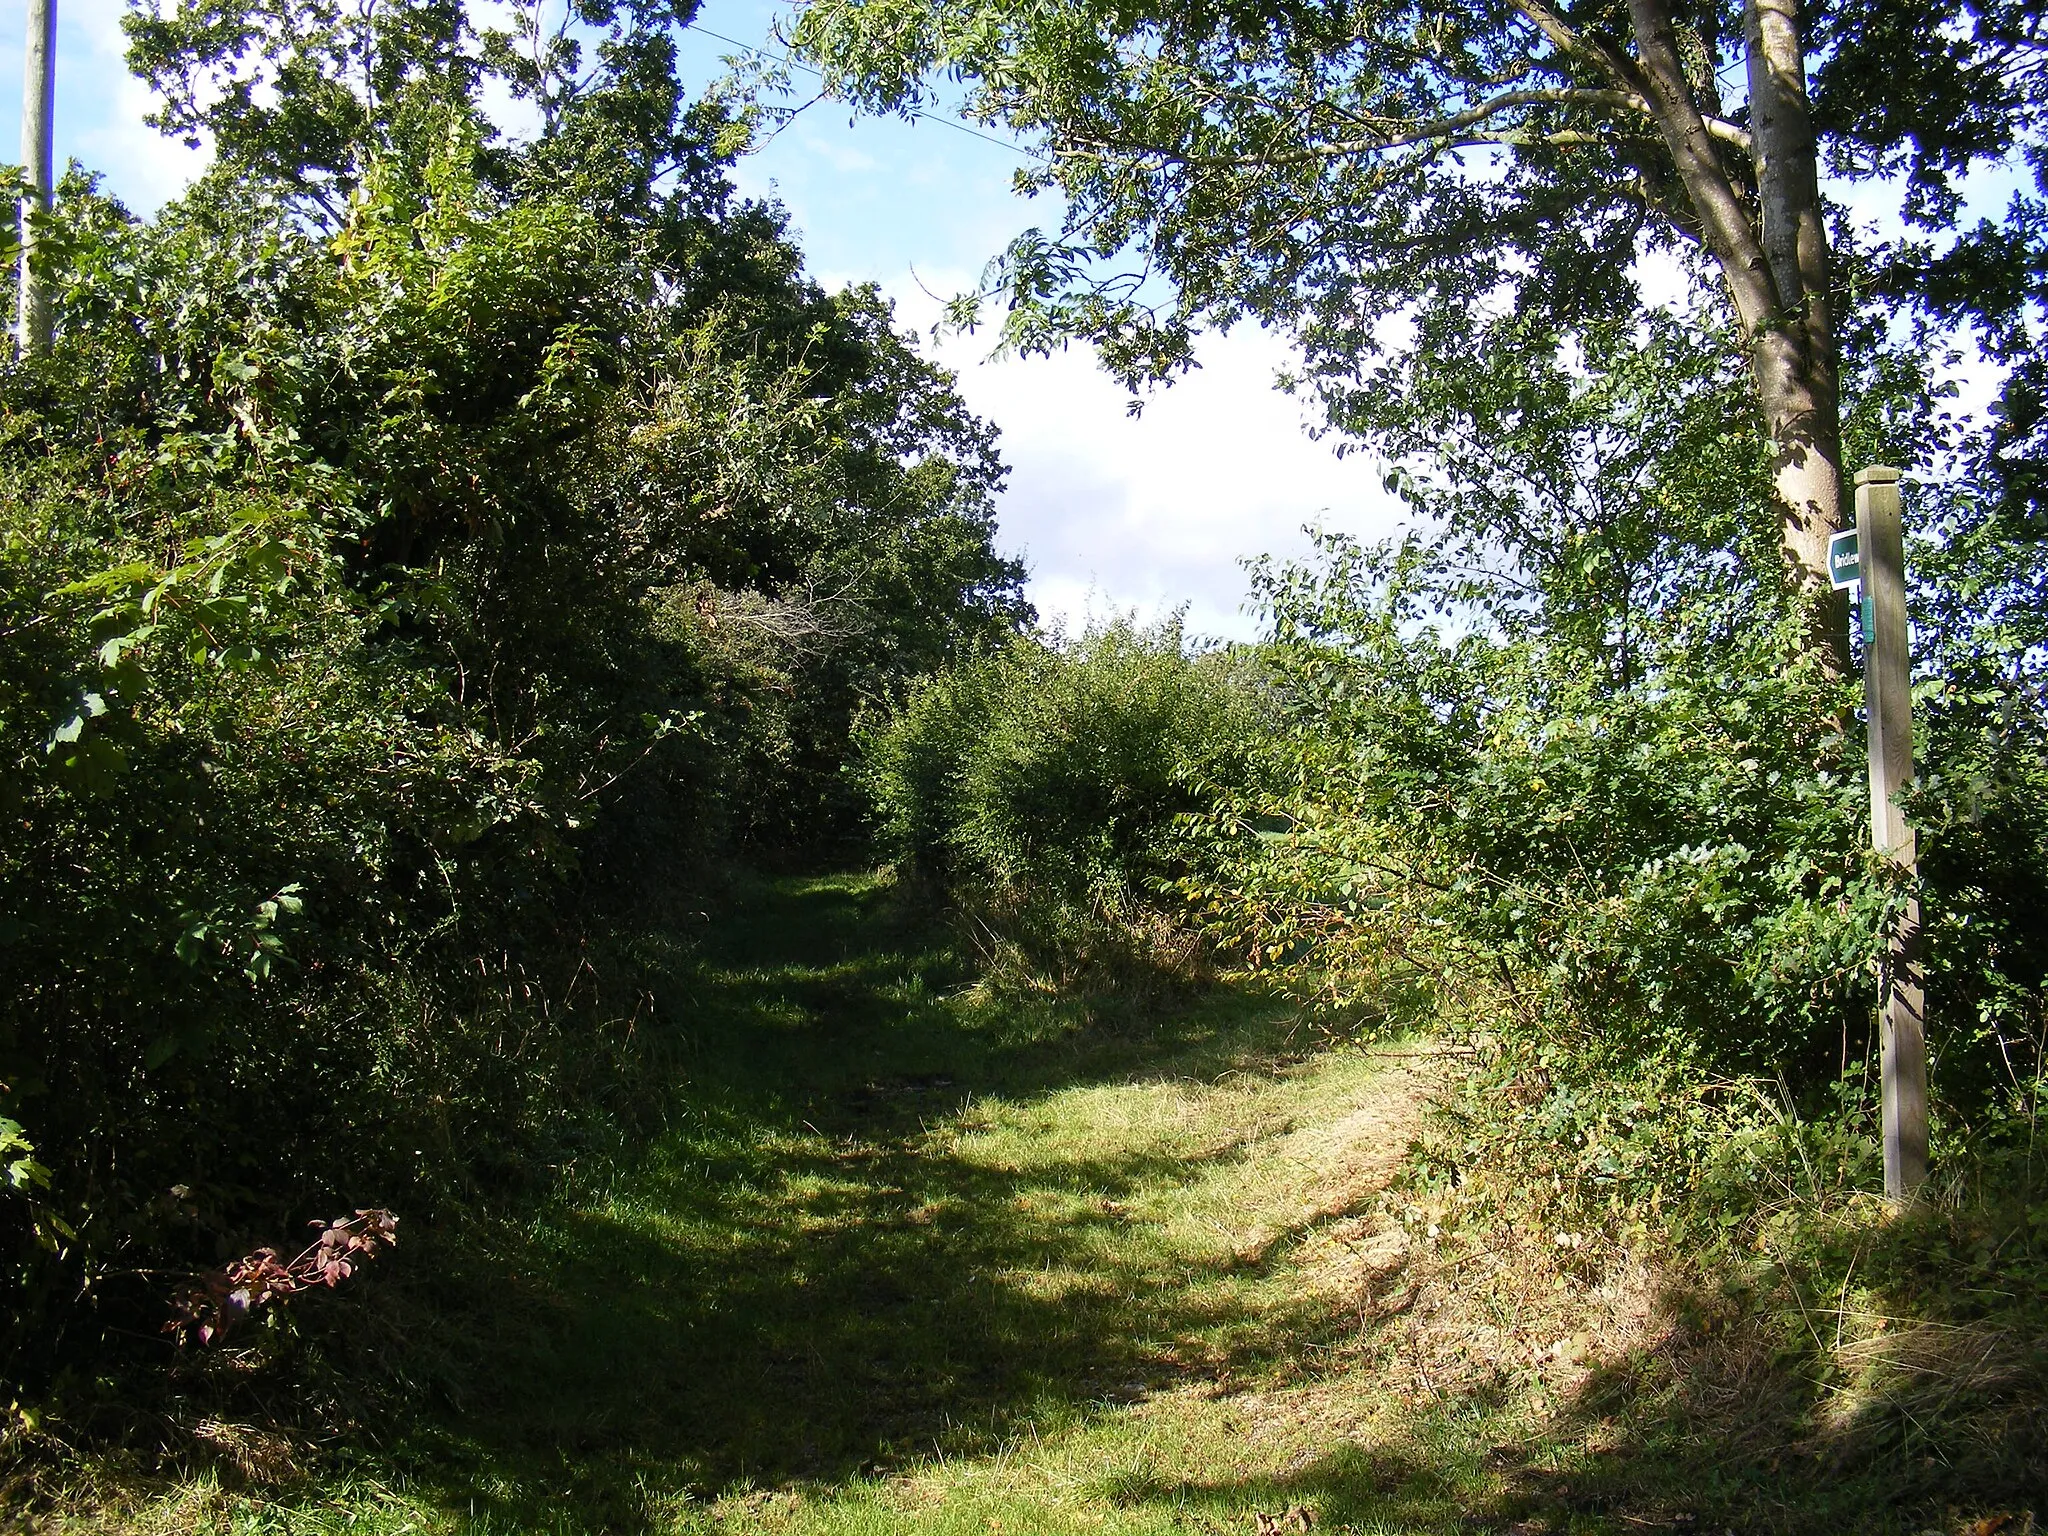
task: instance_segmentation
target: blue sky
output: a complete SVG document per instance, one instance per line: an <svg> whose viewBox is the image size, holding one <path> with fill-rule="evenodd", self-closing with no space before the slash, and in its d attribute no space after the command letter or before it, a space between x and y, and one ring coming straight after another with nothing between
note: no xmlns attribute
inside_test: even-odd
<svg viewBox="0 0 2048 1536"><path fill-rule="evenodd" d="M1031 595L1044 614L1078 624L1090 613L1135 609L1147 619L1186 603L1192 626L1205 633L1249 637L1240 558L1266 552L1301 552L1307 523L1377 536L1396 527L1397 509L1382 490L1377 466L1307 438L1300 406L1270 387L1287 354L1276 340L1251 330L1206 345L1200 372L1153 399L1139 419L1127 416L1125 394L1080 353L1044 359L988 361L985 337L952 337L931 345L959 374L968 402L999 426L1012 473L1001 511L1002 545L1028 562ZM1016 199L1009 190L1017 153L938 123L865 119L849 125L847 110L822 103L807 110L734 172L743 191L785 204L815 274L829 284L873 279L896 299L904 324L928 331L942 298L966 288L1012 233L1055 214ZM141 123L152 101L122 65L121 0L59 0L58 158L77 157L138 213L175 195L203 162ZM24 14L21 0L0 4L0 125L19 122ZM709 0L699 26L749 44L766 42L777 6L756 0ZM700 81L719 74L732 47L701 32L684 38L685 67Z"/></svg>

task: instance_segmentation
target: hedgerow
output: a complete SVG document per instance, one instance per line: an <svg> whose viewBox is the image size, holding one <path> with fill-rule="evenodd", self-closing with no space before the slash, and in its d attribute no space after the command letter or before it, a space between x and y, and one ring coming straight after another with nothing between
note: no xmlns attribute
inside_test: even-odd
<svg viewBox="0 0 2048 1536"><path fill-rule="evenodd" d="M735 202L709 147L683 181L621 205L622 161L592 140L567 173L541 150L510 164L459 102L420 115L364 172L331 224L225 168L149 221L133 220L75 173L58 199L56 348L0 377L0 797L10 828L0 847L0 1088L13 1188L0 1194L8 1290L0 1368L28 1402L69 1401L87 1419L109 1363L163 1364L171 1298L201 1273L345 1209L389 1209L411 1225L527 1193L644 1110L659 1008L607 915L676 901L723 851L844 835L852 806L841 768L856 711L957 652L1000 638L1023 614L1016 568L992 551L993 436L901 336L872 288L829 295L806 280L774 210Z"/></svg>

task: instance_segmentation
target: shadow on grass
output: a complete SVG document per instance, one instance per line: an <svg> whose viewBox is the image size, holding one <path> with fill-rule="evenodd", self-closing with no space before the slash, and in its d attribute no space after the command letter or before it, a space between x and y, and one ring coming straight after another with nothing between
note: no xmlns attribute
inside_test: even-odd
<svg viewBox="0 0 2048 1536"><path fill-rule="evenodd" d="M1039 1094L1094 1084L1204 1077L1299 1056L1289 1009L1220 987L1146 1015L1083 999L977 1000L944 928L859 880L785 880L753 890L668 960L661 1012L680 1073L665 1132L569 1208L437 1257L446 1282L432 1306L409 1305L423 1391L381 1456L439 1503L493 1529L638 1532L673 1525L691 1504L751 1487L829 1495L940 1452L970 1457L1077 1424L1195 1374L1280 1384L1324 1373L1357 1324L1259 1290L1258 1272L1197 1264L1123 1209L1139 1192L1174 1188L1197 1172L1179 1153L1035 1155L1016 1163L974 1136L979 1099L1004 1099L1012 1125ZM1860 1235L1853 1262L1818 1254L1815 1273L1857 1272L1918 1343L1872 1362L1853 1398L1822 1364L1827 1342L1767 1327L1729 1294L1671 1295L1671 1335L1645 1354L1603 1364L1538 1426L1515 1414L1512 1393L1472 1388L1417 1402L1404 1432L1381 1443L1327 1436L1275 1476L1202 1480L1120 1473L1110 1499L1149 1529L1248 1530L1254 1514L1310 1506L1326 1529L1393 1532L1919 1531L2040 1500L2043 1384L2038 1299L1998 1323L1958 1305L1931 1307L1961 1229L1933 1216ZM1966 1395L1938 1353L1988 1341L2010 1355L1974 1364Z"/></svg>
<svg viewBox="0 0 2048 1536"><path fill-rule="evenodd" d="M2021 1531L2048 1508L2048 1231L2037 1211L2007 1200L1999 1210L1924 1207L1874 1226L1813 1216L1780 1238L1789 1251L1764 1270L1728 1266L1719 1285L1703 1273L1661 1298L1671 1328L1657 1347L1596 1369L1558 1414L1555 1438L1573 1451L1552 1461L1552 1481L1567 1484L1572 1504L1590 1510L1658 1508L1743 1532ZM1540 1495L1545 1479L1534 1476L1522 1484ZM1843 1307L1854 1285L1862 1299Z"/></svg>
<svg viewBox="0 0 2048 1536"><path fill-rule="evenodd" d="M1517 1397L1498 1365L1415 1407L1403 1434L1388 1443L1331 1443L1281 1476L1151 1483L1123 1491L1124 1502L1195 1511L1222 1530L1249 1511L1311 1507L1326 1528L1366 1532L1437 1533L1493 1531L1523 1535L1660 1530L1782 1536L1851 1532L1882 1536L2026 1536L2037 1529L2048 1495L2048 1290L2026 1284L2044 1259L2038 1215L2012 1207L1993 1214L1924 1209L1876 1228L1834 1231L1848 1251L1830 1253L1817 1235L1784 1280L1787 1287L1858 1273L1871 1283L1867 1299L1889 1326L1846 1349L1823 1331L1820 1298L1752 1295L1739 1267L1671 1289L1660 1299L1670 1329L1652 1347L1602 1363L1539 1421L1509 1412ZM2003 1258L2011 1292L1988 1288L1993 1264ZM1975 1273L1958 1254L1976 1253Z"/></svg>
<svg viewBox="0 0 2048 1536"><path fill-rule="evenodd" d="M1186 1158L1076 1156L1020 1168L960 1151L976 1098L1023 1101L1048 1089L1199 1075L1287 1057L1293 1016L1274 1003L1216 988L1154 1017L1133 1017L1065 998L990 1006L961 991L969 978L941 928L860 881L786 880L756 891L673 964L662 1008L684 1069L666 1132L596 1195L494 1245L493 1255L448 1254L448 1289L424 1322L437 1402L398 1449L401 1465L442 1501L510 1526L636 1530L659 1522L679 1491L704 1496L743 1485L832 1484L922 1455L982 1451L1029 1423L1139 1396L1175 1377L1184 1340L1197 1333L1248 1360L1294 1346L1277 1315L1251 1307L1227 1273L1191 1280L1184 1260L1121 1216L1125 1196L1188 1176Z"/></svg>
<svg viewBox="0 0 2048 1536"><path fill-rule="evenodd" d="M1790 1360L1737 1367L1728 1350L1636 1363L1604 1371L1536 1433L1502 1437L1503 1422L1471 1397L1417 1410L1411 1433L1396 1444L1331 1442L1283 1474L1210 1480L1121 1476L1113 1494L1120 1505L1171 1515L1174 1529L1293 1531L1289 1512L1306 1507L1318 1528L1390 1536L1556 1536L1658 1531L1751 1536L2033 1536L2048 1489L2042 1418L2048 1363L2036 1342L2031 1353L2002 1363L1996 1384L1981 1379L1959 1394L1953 1379L1913 1381L1914 1402L1871 1403L1830 1421L1824 1392Z"/></svg>

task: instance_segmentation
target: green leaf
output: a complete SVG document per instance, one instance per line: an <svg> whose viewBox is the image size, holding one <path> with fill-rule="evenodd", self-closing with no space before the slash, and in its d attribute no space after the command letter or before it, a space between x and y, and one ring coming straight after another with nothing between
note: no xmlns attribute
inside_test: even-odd
<svg viewBox="0 0 2048 1536"><path fill-rule="evenodd" d="M147 642L157 631L159 626L155 624L146 624L137 629L111 638L100 646L97 654L100 666L112 669L120 664L126 652Z"/></svg>

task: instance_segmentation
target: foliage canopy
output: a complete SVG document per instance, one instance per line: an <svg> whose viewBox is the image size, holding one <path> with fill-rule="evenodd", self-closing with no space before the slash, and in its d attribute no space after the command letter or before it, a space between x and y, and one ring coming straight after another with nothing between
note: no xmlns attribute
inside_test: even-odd
<svg viewBox="0 0 2048 1536"><path fill-rule="evenodd" d="M1062 3L1020 8L988 0L808 0L792 36L833 90L872 108L906 110L929 98L939 73L966 81L970 114L1017 131L1039 155L1017 184L1062 199L1059 227L1025 231L990 270L1008 343L1033 350L1084 337L1133 386L1191 367L1197 331L1252 320L1287 328L1302 346L1303 377L1340 429L1385 444L1443 369L1540 330L1560 345L1591 327L1643 313L1645 258L1675 260L1727 301L1729 342L1747 363L1770 447L1785 557L1823 613L1811 638L1841 661L1840 611L1824 590L1824 540L1841 521L1841 346L1871 334L1863 307L1880 294L1929 322L1973 327L2013 369L1992 470L2020 503L2032 494L2043 290L2044 38L2025 5L1716 3L1507 0L1475 7L1360 0L1258 6ZM1871 249L1821 193L1823 161L1842 185L1903 176L1906 237ZM1960 230L1963 177L1984 166L2032 167L2035 183L2002 220Z"/></svg>

